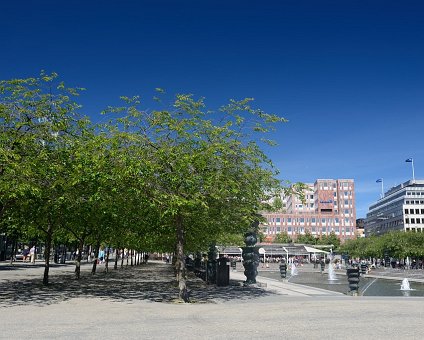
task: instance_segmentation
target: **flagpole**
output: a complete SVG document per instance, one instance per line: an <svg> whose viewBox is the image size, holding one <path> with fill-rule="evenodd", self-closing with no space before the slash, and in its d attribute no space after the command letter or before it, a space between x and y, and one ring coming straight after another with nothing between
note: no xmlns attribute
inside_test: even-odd
<svg viewBox="0 0 424 340"><path fill-rule="evenodd" d="M414 183L415 181L414 165L413 159L412 157L407 159L406 158L406 162L407 162L411 163L412 169L412 179Z"/></svg>
<svg viewBox="0 0 424 340"><path fill-rule="evenodd" d="M384 198L384 183L383 185L384 181L383 178L382 180L381 178L381 198Z"/></svg>
<svg viewBox="0 0 424 340"><path fill-rule="evenodd" d="M376 180L376 183L381 183L381 198L384 198L384 183L383 178L380 178Z"/></svg>
<svg viewBox="0 0 424 340"><path fill-rule="evenodd" d="M413 182L415 182L414 166L413 158L411 163L412 167L412 172Z"/></svg>

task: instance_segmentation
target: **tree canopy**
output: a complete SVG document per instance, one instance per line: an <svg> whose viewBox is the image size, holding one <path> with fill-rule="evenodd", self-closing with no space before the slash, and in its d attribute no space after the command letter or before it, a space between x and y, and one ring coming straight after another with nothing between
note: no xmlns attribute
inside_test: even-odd
<svg viewBox="0 0 424 340"><path fill-rule="evenodd" d="M81 107L75 100L82 89L66 87L54 73L49 75L43 72L39 77L0 81L0 226L5 232L34 233L46 243L46 260L45 283L48 284L48 270L51 244L62 239L79 244L79 255L84 244L106 244L114 247L175 252L178 260L176 264L182 299L186 295L184 257L186 252L202 250L217 240L231 239L232 235L243 234L249 227L266 201L279 194L281 187L277 171L263 150L265 145L274 145L265 135L285 119L252 106L253 99L232 100L215 111L208 109L203 98L196 98L190 94L177 94L171 104L164 108L161 103L157 109L143 109L139 97L122 97L123 105L119 107L108 106L104 113L109 119L107 123L95 124L79 113ZM157 89L157 100L164 93Z"/></svg>

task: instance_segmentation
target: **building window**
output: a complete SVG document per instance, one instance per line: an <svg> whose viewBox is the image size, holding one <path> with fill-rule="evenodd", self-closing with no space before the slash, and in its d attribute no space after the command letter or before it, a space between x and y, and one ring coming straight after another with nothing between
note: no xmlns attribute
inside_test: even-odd
<svg viewBox="0 0 424 340"><path fill-rule="evenodd" d="M408 214L408 209L405 209L405 214Z"/></svg>
<svg viewBox="0 0 424 340"><path fill-rule="evenodd" d="M405 220L405 224L409 224L409 218L406 218Z"/></svg>

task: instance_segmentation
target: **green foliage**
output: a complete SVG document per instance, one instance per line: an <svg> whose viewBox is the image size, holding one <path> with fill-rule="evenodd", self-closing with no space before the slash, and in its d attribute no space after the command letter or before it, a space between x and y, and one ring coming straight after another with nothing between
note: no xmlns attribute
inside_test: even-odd
<svg viewBox="0 0 424 340"><path fill-rule="evenodd" d="M318 239L317 240L316 244L323 245L333 245L333 250L337 250L339 248L340 244L340 240L334 232L332 232L328 235L323 235Z"/></svg>
<svg viewBox="0 0 424 340"><path fill-rule="evenodd" d="M359 257L363 258L372 257L383 258L385 251L392 257L396 258L417 257L424 257L424 249L422 245L424 244L424 233L415 233L399 231L394 231L378 236L374 236L367 238L361 238L346 241L341 247L341 251L345 252L354 257Z"/></svg>
<svg viewBox="0 0 424 340"><path fill-rule="evenodd" d="M286 233L288 232L283 232L276 235L273 241L273 243L292 243L293 241L291 237Z"/></svg>
<svg viewBox="0 0 424 340"><path fill-rule="evenodd" d="M302 243L311 245L315 245L318 241L318 239L314 236L312 235L310 231L307 230L305 233L297 236L296 243Z"/></svg>
<svg viewBox="0 0 424 340"><path fill-rule="evenodd" d="M81 89L67 88L57 75L43 73L37 78L0 81L0 226L22 236L32 230L45 235L51 242L102 243L122 248L165 251L194 251L205 249L213 242L236 240L247 231L265 202L281 193L281 186L275 175L279 173L262 150L264 144L272 144L264 135L286 119L252 107L252 99L232 100L215 112L208 110L203 98L196 99L191 94L177 94L170 108L144 111L139 96L121 98L125 104L120 107L108 107L103 113L110 117L109 122L94 126L78 113L80 106L72 99L78 96ZM159 96L165 92L159 88L155 90Z"/></svg>

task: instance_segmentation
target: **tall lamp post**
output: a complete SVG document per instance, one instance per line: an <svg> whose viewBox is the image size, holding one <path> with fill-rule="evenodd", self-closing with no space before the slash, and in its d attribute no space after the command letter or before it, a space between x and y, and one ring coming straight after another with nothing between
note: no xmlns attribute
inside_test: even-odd
<svg viewBox="0 0 424 340"><path fill-rule="evenodd" d="M412 169L412 178L414 183L415 181L414 167L413 158L409 158L405 160L405 162L410 163L411 163Z"/></svg>

